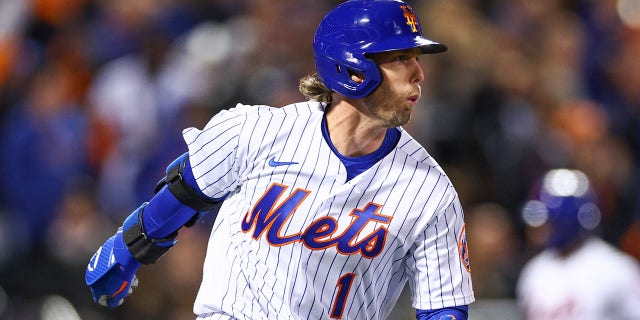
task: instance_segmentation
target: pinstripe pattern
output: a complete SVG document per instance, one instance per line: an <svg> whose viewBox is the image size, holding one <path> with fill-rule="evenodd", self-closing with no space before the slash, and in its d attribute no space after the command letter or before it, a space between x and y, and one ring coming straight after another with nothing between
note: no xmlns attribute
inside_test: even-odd
<svg viewBox="0 0 640 320"><path fill-rule="evenodd" d="M238 105L213 117L203 130L193 128L185 129L183 134L188 146L194 174L199 185L207 195L214 197L228 196L221 209L210 238L204 269L203 281L193 309L203 319L327 319L333 311L344 319L386 319L407 280L413 291L413 306L424 310L471 303L473 299L470 274L464 267L458 252L458 237L463 227L464 215L452 183L425 150L404 131L396 149L373 167L346 183L346 171L337 156L332 153L321 133L322 104L306 102L279 108ZM268 215L253 208L267 201L269 188L284 188ZM288 215L278 213L275 208L302 193L304 197ZM365 256L365 251L351 250L360 241L366 241L361 250L374 250L376 242L385 244L373 258ZM361 229L351 232L350 225L366 214L374 214ZM325 230L334 220L338 229L326 236L310 236L313 230ZM274 161L296 163L273 167L268 164L273 157ZM348 289L342 309L335 300ZM355 274L342 280L345 286L338 286L341 276ZM334 243L323 248L315 248L319 243ZM368 241L381 233L384 237Z"/></svg>

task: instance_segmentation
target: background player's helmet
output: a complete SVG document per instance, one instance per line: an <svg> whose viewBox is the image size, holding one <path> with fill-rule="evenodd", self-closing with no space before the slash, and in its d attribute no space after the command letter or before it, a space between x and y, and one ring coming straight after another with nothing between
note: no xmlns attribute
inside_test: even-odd
<svg viewBox="0 0 640 320"><path fill-rule="evenodd" d="M377 66L366 54L383 52L402 49L421 48L422 53L439 53L447 50L446 46L423 37L420 23L414 10L407 4L399 0L350 0L339 5L326 15L320 23L316 32L313 46L317 73L325 85L332 90L353 98L359 98L366 97L380 85L382 78ZM362 75L366 78L363 83L358 83L352 80L350 76L353 72Z"/></svg>
<svg viewBox="0 0 640 320"><path fill-rule="evenodd" d="M601 214L596 202L596 197L587 177L582 171L567 169L554 169L547 172L541 180L539 185L534 188L535 193L533 199L527 202L523 209L523 218L526 223L533 226L539 226L548 223L550 233L547 243L549 247L558 248L563 248L571 244L576 240L589 234L599 226Z"/></svg>

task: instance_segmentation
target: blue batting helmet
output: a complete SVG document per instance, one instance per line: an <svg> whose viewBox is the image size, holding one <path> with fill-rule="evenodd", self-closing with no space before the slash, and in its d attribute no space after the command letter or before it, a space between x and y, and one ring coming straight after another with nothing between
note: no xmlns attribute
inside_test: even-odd
<svg viewBox="0 0 640 320"><path fill-rule="evenodd" d="M318 27L315 36L313 46L317 73L325 85L332 90L353 98L360 98L368 96L380 85L382 79L378 66L366 55L369 54L404 49L419 48L426 54L445 52L447 48L444 44L438 43L423 37L420 23L413 9L405 2L398 0L349 0L337 6L323 18ZM360 83L353 81L350 76L355 73L364 76L364 82Z"/></svg>
<svg viewBox="0 0 640 320"><path fill-rule="evenodd" d="M536 188L534 198L526 203L523 209L523 217L525 222L532 226L540 226L545 223L549 223L550 231L549 238L547 243L549 247L562 248L597 228L601 219L601 214L596 202L596 197L587 177L584 173L578 170L564 169L554 169L547 172Z"/></svg>

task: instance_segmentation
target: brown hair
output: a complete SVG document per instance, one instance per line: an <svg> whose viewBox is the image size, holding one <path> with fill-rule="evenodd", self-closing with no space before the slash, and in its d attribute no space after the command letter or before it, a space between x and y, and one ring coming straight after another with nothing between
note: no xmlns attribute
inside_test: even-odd
<svg viewBox="0 0 640 320"><path fill-rule="evenodd" d="M327 103L331 103L333 91L326 86L322 81L319 76L315 73L316 74L308 75L300 79L299 84L299 90L307 99L320 102Z"/></svg>

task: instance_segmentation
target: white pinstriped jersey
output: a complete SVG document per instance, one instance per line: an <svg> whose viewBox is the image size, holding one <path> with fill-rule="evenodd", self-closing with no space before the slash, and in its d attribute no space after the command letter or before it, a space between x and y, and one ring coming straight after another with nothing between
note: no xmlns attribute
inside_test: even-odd
<svg viewBox="0 0 640 320"><path fill-rule="evenodd" d="M412 305L422 310L469 304L474 300L464 230L463 211L453 185L432 157L404 129L395 149L369 169L347 182L345 168L324 139L321 128L324 113L322 103L304 102L278 108L238 105L213 117L203 130L188 128L183 131L195 177L204 193L215 198L227 196L220 210L211 234L204 266L203 279L193 310L201 319L386 319L407 281L412 289Z"/></svg>

